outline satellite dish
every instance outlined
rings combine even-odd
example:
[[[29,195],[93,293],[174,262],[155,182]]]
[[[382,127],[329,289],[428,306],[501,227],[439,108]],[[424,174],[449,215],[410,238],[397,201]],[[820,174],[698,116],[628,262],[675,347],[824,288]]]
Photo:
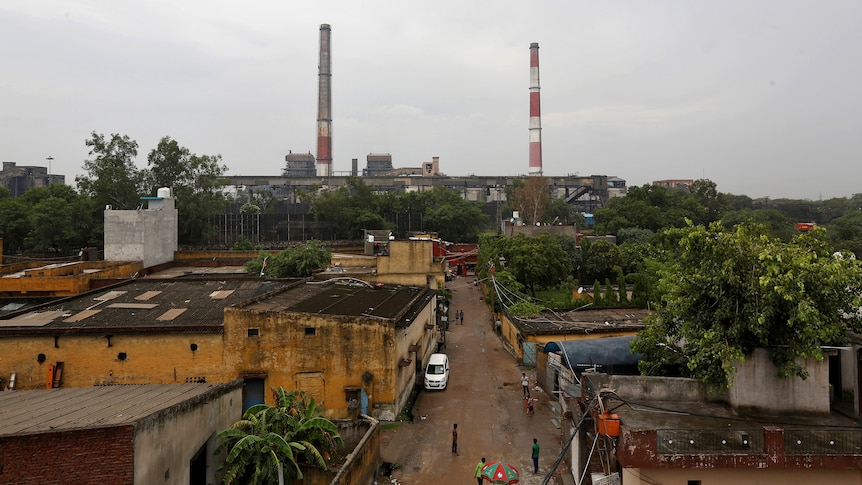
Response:
[[[584,288],[583,287],[579,287],[577,291],[578,294],[583,294],[584,290]]]

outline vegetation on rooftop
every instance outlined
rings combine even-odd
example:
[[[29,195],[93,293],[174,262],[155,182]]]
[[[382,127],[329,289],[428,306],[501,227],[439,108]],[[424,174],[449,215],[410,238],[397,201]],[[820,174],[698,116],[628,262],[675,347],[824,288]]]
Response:
[[[305,243],[289,247],[275,254],[264,252],[260,253],[255,259],[249,261],[245,266],[245,270],[250,273],[276,278],[309,277],[314,271],[328,267],[331,261],[331,250],[319,241],[312,240]]]

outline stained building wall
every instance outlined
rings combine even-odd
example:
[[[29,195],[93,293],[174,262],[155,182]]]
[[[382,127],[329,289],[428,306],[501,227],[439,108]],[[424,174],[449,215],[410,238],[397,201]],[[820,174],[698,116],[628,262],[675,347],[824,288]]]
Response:
[[[38,389],[46,387],[50,373],[49,366],[64,362],[60,383],[61,387],[84,387],[109,384],[164,384],[194,382],[203,379],[207,382],[225,382],[235,379],[235,375],[226,373],[222,365],[223,352],[222,335],[217,333],[192,334],[178,333],[126,335],[122,334],[111,335],[110,342],[106,336],[111,330],[98,334],[78,334],[57,336],[49,335],[27,335],[0,338],[0,370],[17,373],[16,389]],[[193,343],[198,350],[190,350]],[[40,355],[44,355],[44,361],[40,363]]]
[[[265,375],[265,389],[281,386],[287,390],[302,389],[324,403],[326,417],[333,419],[350,417],[351,411],[348,407],[348,389],[362,389],[368,397],[369,413],[377,419],[392,420],[407,400],[417,377],[418,361],[427,361],[433,340],[432,309],[428,305],[408,327],[398,328],[391,321],[360,317],[317,315],[289,312],[270,312],[233,308],[225,309],[224,331],[226,352],[224,365],[235,375]],[[419,350],[411,353],[410,345],[419,345]],[[409,360],[409,365],[398,365]],[[267,395],[267,402],[273,398]]]

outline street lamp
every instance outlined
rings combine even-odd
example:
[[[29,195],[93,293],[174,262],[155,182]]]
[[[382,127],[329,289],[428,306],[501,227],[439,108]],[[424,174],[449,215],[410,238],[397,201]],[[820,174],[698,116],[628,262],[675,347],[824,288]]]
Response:
[[[49,155],[46,159],[48,163],[48,177],[49,187],[52,183],[52,170],[51,166],[53,159],[53,157]]]

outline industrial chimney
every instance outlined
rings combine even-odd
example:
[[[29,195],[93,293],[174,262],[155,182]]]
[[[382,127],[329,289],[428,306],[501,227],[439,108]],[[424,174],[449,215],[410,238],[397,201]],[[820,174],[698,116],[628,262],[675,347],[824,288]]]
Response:
[[[541,119],[539,69],[538,43],[531,43],[530,48],[530,111],[529,134],[529,175],[542,175],[542,169]]]
[[[317,151],[317,176],[330,176],[332,160],[332,126],[331,103],[331,67],[330,42],[331,32],[329,24],[320,24],[319,77],[318,115],[317,126],[317,136],[318,140]]]

